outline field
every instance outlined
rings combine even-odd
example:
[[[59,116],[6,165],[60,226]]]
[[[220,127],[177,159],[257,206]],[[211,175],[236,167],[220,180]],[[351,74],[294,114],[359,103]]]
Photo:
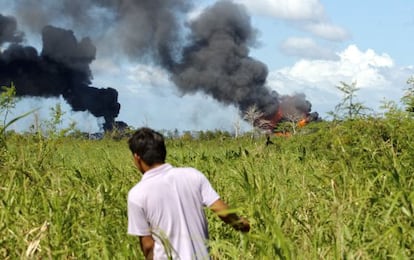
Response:
[[[288,138],[272,136],[273,145],[266,146],[266,137],[247,135],[237,138],[220,135],[202,139],[180,138],[167,140],[168,153],[167,161],[174,165],[196,167],[206,175],[221,196],[240,214],[247,217],[252,225],[251,232],[245,235],[233,230],[208,211],[211,254],[219,259],[414,259],[414,254],[414,121],[405,114],[395,113],[381,119],[367,118],[334,122],[322,122],[310,124],[296,134]],[[0,259],[143,259],[137,238],[127,235],[126,197],[128,191],[141,177],[134,167],[125,139],[87,140],[75,137],[8,134],[0,157]]]

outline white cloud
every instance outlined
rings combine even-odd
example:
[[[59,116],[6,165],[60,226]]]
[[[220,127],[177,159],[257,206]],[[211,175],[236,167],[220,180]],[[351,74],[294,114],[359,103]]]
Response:
[[[360,51],[356,45],[350,45],[342,52],[337,55],[341,58],[337,61],[311,60],[302,60],[298,62],[291,67],[280,70],[283,74],[289,75],[292,77],[309,82],[315,82],[328,81],[335,84],[339,82],[339,80],[350,81],[357,81],[359,87],[379,86],[389,83],[381,74],[381,69],[390,69],[394,68],[394,62],[389,55],[385,54],[378,55],[374,51],[369,49],[364,52]]]
[[[346,40],[349,38],[349,34],[344,28],[325,22],[311,22],[313,23],[306,24],[304,27],[305,29],[315,35],[324,39],[335,41],[341,41]]]
[[[281,44],[280,48],[282,52],[288,55],[312,59],[337,59],[338,57],[333,51],[328,48],[320,46],[312,39],[310,38],[290,37]]]
[[[245,0],[237,0],[237,2],[244,4],[252,13],[261,15],[265,15],[278,18],[289,20],[319,20],[324,14],[324,9],[322,5],[319,0],[263,0],[259,1]]]
[[[333,110],[335,105],[339,103],[341,99],[341,93],[335,87],[342,81],[349,84],[356,81],[357,87],[361,89],[357,93],[358,99],[369,107],[374,109],[378,109],[381,101],[385,99],[398,102],[403,94],[407,78],[414,73],[414,69],[397,67],[391,57],[387,54],[378,54],[373,50],[360,51],[356,45],[351,45],[338,54],[339,60],[335,61],[323,60],[302,60],[289,67],[274,71],[269,74],[268,83],[272,88],[282,94],[291,94],[295,92],[301,92],[305,93],[316,111],[324,113]]]
[[[338,41],[343,41],[349,39],[349,33],[343,28],[337,25],[332,24],[327,15],[322,4],[319,0],[263,0],[259,1],[243,0],[238,0],[237,2],[244,4],[252,14],[261,15],[272,17],[272,18],[283,19],[293,23],[300,30],[308,32],[317,37],[320,37],[327,40]]]

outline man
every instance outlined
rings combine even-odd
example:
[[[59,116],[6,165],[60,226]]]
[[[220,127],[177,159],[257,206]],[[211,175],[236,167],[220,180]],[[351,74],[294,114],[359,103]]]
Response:
[[[139,236],[141,250],[147,259],[180,259],[184,260],[197,259],[210,259],[206,243],[208,238],[208,231],[207,222],[204,212],[204,207],[208,207],[220,217],[224,222],[229,224],[238,231],[248,232],[250,228],[249,222],[233,213],[228,213],[229,206],[222,200],[202,173],[193,168],[177,168],[165,162],[166,154],[166,149],[163,136],[159,133],[149,128],[140,128],[133,135],[128,142],[136,166],[143,175],[142,179],[128,192],[128,234]]]

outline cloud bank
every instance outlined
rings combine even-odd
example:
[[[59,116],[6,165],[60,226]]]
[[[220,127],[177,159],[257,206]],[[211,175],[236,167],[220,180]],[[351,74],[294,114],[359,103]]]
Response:
[[[404,91],[407,87],[406,81],[414,72],[414,67],[398,67],[393,59],[386,53],[379,54],[370,48],[362,52],[356,45],[350,45],[338,54],[339,60],[318,60],[302,59],[291,66],[269,72],[268,84],[281,93],[287,93],[297,91],[304,91],[307,96],[311,99],[315,109],[326,116],[326,112],[333,111],[336,104],[340,102],[342,98],[341,93],[336,88],[342,81],[349,84],[355,81],[360,89],[357,93],[358,100],[374,110],[378,110],[381,102],[385,100],[398,102],[402,96]]]

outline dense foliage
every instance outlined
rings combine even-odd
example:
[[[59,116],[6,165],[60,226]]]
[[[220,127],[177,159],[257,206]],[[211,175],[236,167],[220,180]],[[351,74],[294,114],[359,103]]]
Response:
[[[232,205],[236,211],[250,219],[252,226],[251,232],[245,235],[235,232],[208,211],[211,253],[219,259],[408,259],[414,258],[414,159],[414,123],[408,113],[390,109],[383,118],[371,117],[310,124],[288,138],[272,136],[272,144],[267,146],[265,137],[246,137],[233,138],[227,135],[202,140],[191,138],[168,138],[168,162],[178,166],[193,166],[203,171],[222,197]],[[8,143],[0,161],[0,259],[30,258],[45,259],[142,259],[137,238],[126,235],[126,193],[141,177],[134,167],[125,139],[90,140],[59,135],[21,134],[10,133],[3,138]]]

